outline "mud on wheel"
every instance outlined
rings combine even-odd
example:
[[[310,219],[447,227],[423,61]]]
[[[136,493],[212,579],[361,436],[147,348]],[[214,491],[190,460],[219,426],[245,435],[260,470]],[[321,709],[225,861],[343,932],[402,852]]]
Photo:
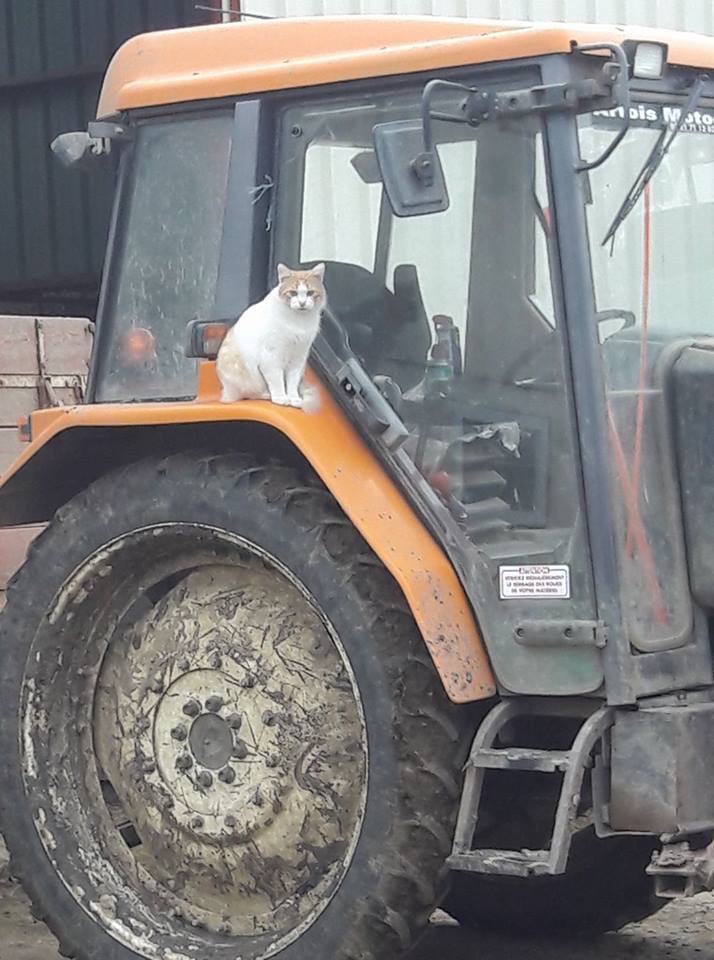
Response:
[[[283,957],[287,960],[392,958],[409,946],[436,904],[457,801],[461,740],[437,678],[397,587],[322,487],[282,466],[265,466],[237,456],[181,456],[144,462],[103,478],[61,510],[12,584],[0,623],[2,662],[0,737],[3,770],[2,823],[15,871],[67,957],[110,960]]]

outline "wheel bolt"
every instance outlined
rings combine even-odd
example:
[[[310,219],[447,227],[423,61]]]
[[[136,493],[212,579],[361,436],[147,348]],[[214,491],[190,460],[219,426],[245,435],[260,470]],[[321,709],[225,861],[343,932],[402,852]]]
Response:
[[[217,695],[214,695],[207,698],[205,705],[207,710],[215,713],[219,711],[223,705],[224,701],[222,697]]]
[[[241,715],[237,713],[232,713],[227,719],[229,727],[237,731],[241,728],[243,719]]]
[[[188,754],[181,754],[176,760],[176,769],[183,772],[188,771],[193,766],[193,762],[192,757]]]
[[[195,816],[191,821],[191,827],[197,830],[203,828],[204,824],[203,818],[199,816]]]
[[[183,724],[179,724],[171,730],[171,736],[174,740],[181,741],[186,740],[187,736],[187,729]]]
[[[224,783],[229,784],[233,783],[236,777],[236,774],[232,767],[226,766],[219,772],[218,776],[219,780]]]
[[[183,705],[183,713],[190,717],[197,717],[201,711],[201,704],[195,699],[190,699]]]
[[[211,787],[213,783],[213,775],[208,771],[204,770],[199,773],[197,777],[197,781],[200,786],[207,789]]]
[[[239,739],[235,744],[232,752],[232,756],[236,758],[241,760],[245,759],[248,755],[248,748],[245,742]]]

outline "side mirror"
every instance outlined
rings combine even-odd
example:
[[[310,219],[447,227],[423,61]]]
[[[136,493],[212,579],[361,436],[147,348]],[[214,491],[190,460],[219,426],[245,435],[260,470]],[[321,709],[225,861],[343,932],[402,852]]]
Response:
[[[96,148],[97,141],[86,132],[79,131],[61,134],[52,141],[50,148],[62,165],[66,167],[86,167],[98,154]]]
[[[400,217],[417,216],[445,211],[450,204],[442,167],[435,147],[428,148],[422,121],[415,119],[378,124],[373,129],[374,145],[382,180],[394,214]]]

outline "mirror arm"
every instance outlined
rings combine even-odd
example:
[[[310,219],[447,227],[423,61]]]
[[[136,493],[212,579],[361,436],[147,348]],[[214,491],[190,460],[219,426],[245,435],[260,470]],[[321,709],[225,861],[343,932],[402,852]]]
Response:
[[[603,73],[609,69],[612,80],[613,91],[617,104],[623,108],[624,117],[622,126],[615,137],[599,157],[592,161],[579,163],[576,167],[577,172],[589,171],[600,166],[609,158],[625,137],[630,127],[630,93],[628,80],[629,70],[625,49],[618,44],[602,42],[584,45],[572,44],[572,51],[583,52],[605,50],[609,51],[612,57],[611,61],[603,66]],[[617,73],[612,77],[613,69]]]
[[[433,79],[426,84],[423,91],[421,105],[421,112],[424,148],[422,152],[411,161],[411,167],[418,178],[426,185],[432,185],[434,181],[434,153],[435,149],[432,123],[433,119],[459,121],[461,118],[439,114],[433,114],[431,107],[433,97],[439,90],[460,90],[470,94],[475,92],[474,88],[456,82],[439,79]]]

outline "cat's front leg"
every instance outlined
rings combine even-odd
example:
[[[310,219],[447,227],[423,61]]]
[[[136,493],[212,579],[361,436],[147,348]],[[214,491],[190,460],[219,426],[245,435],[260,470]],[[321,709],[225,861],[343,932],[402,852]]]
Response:
[[[302,409],[303,401],[300,392],[300,387],[304,370],[300,368],[289,369],[286,374],[286,383],[287,401],[289,405]]]
[[[267,386],[271,402],[280,405],[290,405],[287,394],[285,382],[285,375],[284,371],[281,367],[271,366],[260,366],[260,372]]]

